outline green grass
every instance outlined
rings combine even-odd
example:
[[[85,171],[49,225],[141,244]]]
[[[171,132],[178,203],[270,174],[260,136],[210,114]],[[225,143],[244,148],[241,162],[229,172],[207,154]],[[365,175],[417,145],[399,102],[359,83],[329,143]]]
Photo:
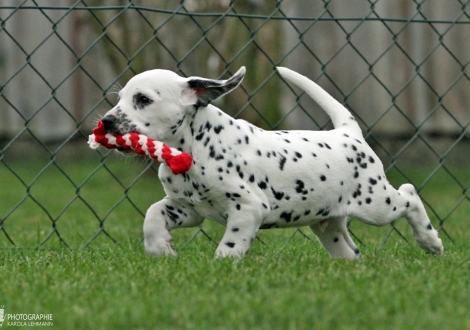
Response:
[[[459,204],[463,191],[442,169],[422,187],[421,194],[431,206],[428,211],[434,224],[439,227],[436,214],[446,218],[443,228],[453,240],[441,232],[446,250],[442,256],[436,257],[423,253],[412,240],[404,220],[397,221],[396,226],[412,244],[407,243],[393,231],[386,243],[382,244],[392,227],[376,228],[353,221],[352,230],[363,243],[359,246],[364,256],[360,261],[331,260],[307,229],[303,229],[309,240],[291,230],[260,231],[261,242],[256,240],[250,252],[243,260],[213,260],[216,245],[200,234],[190,244],[186,244],[197,230],[189,229],[172,232],[179,258],[153,258],[145,255],[142,244],[138,244],[142,234],[142,214],[150,204],[164,196],[155,174],[151,170],[132,183],[145,165],[133,160],[125,162],[119,160],[107,162],[110,170],[123,180],[121,186],[104,168],[89,176],[98,167],[99,162],[58,163],[69,178],[53,166],[38,175],[46,162],[28,163],[7,163],[23,179],[24,184],[4,165],[0,164],[0,217],[8,216],[2,226],[19,248],[15,248],[0,230],[0,305],[5,305],[5,313],[53,313],[54,329],[469,329],[470,284],[469,269],[470,232],[467,223],[470,206],[467,199]],[[432,169],[406,169],[407,174],[419,188]],[[208,222],[203,228],[217,241],[223,235],[223,227]],[[465,169],[452,169],[452,173],[465,185],[470,181],[470,173]],[[396,170],[388,174],[390,181],[396,186],[407,181]],[[53,231],[50,240],[44,241],[52,231],[51,218],[55,221],[60,235],[70,248],[66,248]],[[100,217],[106,217],[104,228],[118,243],[114,243],[100,228]],[[129,198],[121,199],[126,190]],[[31,249],[42,243],[40,250]],[[27,192],[30,196],[21,202]],[[77,186],[80,198],[76,198]]]
[[[0,265],[2,280],[0,296],[7,313],[53,313],[55,329],[298,329],[469,329],[468,309],[470,305],[468,245],[461,247],[450,246],[444,256],[436,258],[422,253],[415,247],[400,244],[377,251],[370,247],[363,248],[365,258],[356,262],[332,260],[315,244],[306,240],[295,240],[286,245],[281,242],[269,248],[256,244],[250,254],[241,261],[212,259],[213,246],[202,240],[180,249],[180,258],[154,259],[146,256],[140,248],[115,248],[107,251],[79,250],[36,251],[28,250],[3,250]]]

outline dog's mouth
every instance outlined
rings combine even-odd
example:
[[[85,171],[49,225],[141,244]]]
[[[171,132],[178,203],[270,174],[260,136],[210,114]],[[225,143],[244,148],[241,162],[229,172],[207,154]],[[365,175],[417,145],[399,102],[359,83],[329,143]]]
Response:
[[[131,129],[129,129],[120,125],[115,127],[109,128],[106,131],[106,133],[114,135],[124,135],[132,133],[143,134],[136,129],[138,128],[134,125],[132,125]]]

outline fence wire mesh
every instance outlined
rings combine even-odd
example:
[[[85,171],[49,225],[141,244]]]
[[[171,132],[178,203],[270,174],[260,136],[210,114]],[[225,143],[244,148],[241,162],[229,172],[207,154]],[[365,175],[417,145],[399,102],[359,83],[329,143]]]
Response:
[[[86,140],[97,119],[116,103],[115,92],[134,74],[153,68],[167,68],[184,76],[227,77],[243,65],[249,70],[241,87],[216,104],[232,116],[245,119],[266,129],[330,129],[331,122],[307,97],[286,85],[275,72],[276,65],[289,67],[315,80],[351,110],[361,124],[366,139],[382,160],[392,183],[412,182],[420,193],[432,220],[444,237],[452,241],[451,224],[460,220],[469,210],[469,135],[470,115],[468,111],[470,46],[467,40],[470,33],[470,1],[446,1],[427,0],[400,2],[354,0],[346,4],[338,1],[266,0],[228,1],[114,1],[113,5],[102,6],[100,1],[76,1],[58,6],[47,1],[11,1],[0,4],[0,190],[0,247],[41,247],[56,243],[69,247],[81,247],[100,242],[141,242],[141,225],[146,209],[164,196],[156,175],[156,165],[145,161],[128,160],[104,150],[96,152],[87,149]],[[408,240],[405,230],[394,223],[383,233],[382,243],[394,236]],[[199,235],[215,242],[212,230],[200,227],[187,234],[188,243]],[[301,228],[288,233],[288,240],[294,236],[313,237]],[[364,233],[353,228],[352,221],[349,229],[357,241],[362,242]]]

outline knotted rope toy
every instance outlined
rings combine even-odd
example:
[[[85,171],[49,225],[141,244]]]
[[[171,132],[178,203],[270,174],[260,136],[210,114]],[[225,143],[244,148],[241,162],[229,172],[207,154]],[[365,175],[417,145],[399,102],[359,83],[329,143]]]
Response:
[[[139,155],[145,155],[160,163],[164,163],[169,166],[175,175],[184,173],[188,171],[192,164],[192,158],[189,154],[170,147],[163,143],[152,139],[144,135],[134,132],[123,134],[115,134],[107,133],[102,122],[99,119],[97,126],[89,137],[88,143],[90,148],[96,149],[100,146],[110,149],[132,150]]]

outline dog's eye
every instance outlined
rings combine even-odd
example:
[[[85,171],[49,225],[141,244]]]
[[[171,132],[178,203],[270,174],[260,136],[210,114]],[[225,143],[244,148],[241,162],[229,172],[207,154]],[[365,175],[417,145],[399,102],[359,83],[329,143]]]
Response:
[[[149,104],[151,101],[148,97],[144,96],[140,96],[138,100],[139,103],[142,104]]]

